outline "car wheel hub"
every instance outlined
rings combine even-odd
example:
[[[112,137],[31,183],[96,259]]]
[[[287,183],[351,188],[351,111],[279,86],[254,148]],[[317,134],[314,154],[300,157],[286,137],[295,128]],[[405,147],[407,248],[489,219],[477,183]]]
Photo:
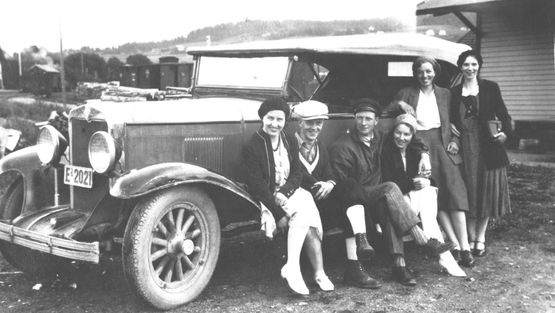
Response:
[[[182,242],[181,249],[187,256],[191,255],[194,251],[195,246],[192,240],[185,240]]]
[[[204,262],[202,255],[202,247],[203,237],[201,228],[201,224],[194,212],[194,207],[184,206],[178,206],[171,209],[164,214],[152,232],[151,245],[150,261],[154,275],[160,279],[163,285],[167,287],[174,284],[186,281],[188,276],[197,270]]]

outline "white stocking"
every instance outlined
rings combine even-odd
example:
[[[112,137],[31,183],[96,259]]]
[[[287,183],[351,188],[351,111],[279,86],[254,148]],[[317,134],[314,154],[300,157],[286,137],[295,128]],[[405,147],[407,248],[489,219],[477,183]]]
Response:
[[[308,231],[308,227],[295,226],[293,227],[289,227],[288,233],[287,244],[287,267],[291,270],[298,271],[300,274],[300,256],[303,245]]]
[[[353,231],[354,234],[361,233],[366,233],[365,213],[363,205],[355,205],[350,207],[346,209],[346,214],[352,227]]]
[[[357,254],[356,251],[357,246],[356,245],[355,237],[345,238],[346,248],[347,260],[358,260]]]

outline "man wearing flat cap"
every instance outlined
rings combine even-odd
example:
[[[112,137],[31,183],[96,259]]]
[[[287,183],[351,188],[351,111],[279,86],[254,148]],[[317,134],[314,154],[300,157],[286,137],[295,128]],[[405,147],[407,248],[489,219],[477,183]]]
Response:
[[[362,189],[364,204],[364,215],[360,215],[358,219],[365,222],[367,227],[372,227],[375,219],[383,228],[387,245],[393,257],[393,278],[402,284],[412,286],[417,283],[406,269],[404,257],[403,236],[410,234],[415,240],[417,244],[426,246],[435,255],[449,250],[450,246],[439,242],[435,239],[428,239],[422,230],[418,225],[419,219],[404,200],[402,192],[395,183],[382,181],[380,157],[384,136],[374,128],[378,123],[381,110],[379,104],[373,99],[364,98],[354,101],[354,127],[350,132],[338,138],[330,148],[330,162],[333,175],[339,182],[346,181],[353,181],[362,188],[350,188],[345,192],[355,192]],[[427,148],[419,138],[415,138],[414,144],[416,149],[421,153],[421,160],[419,166],[422,175],[428,174],[431,168]]]
[[[328,230],[337,226],[345,230],[347,257],[350,263],[355,263],[359,264],[359,260],[368,260],[374,255],[374,251],[367,240],[365,226],[358,221],[349,219],[357,215],[350,213],[358,211],[364,213],[364,208],[362,204],[362,192],[344,192],[353,187],[348,185],[348,181],[337,182],[331,171],[327,149],[317,140],[325,122],[328,118],[328,109],[325,104],[314,100],[309,100],[296,105],[293,109],[292,117],[299,119],[299,131],[295,134],[299,145],[299,158],[303,166],[303,180],[302,187],[312,192],[321,216],[324,230]],[[358,287],[365,288],[376,288],[380,287],[377,281],[370,277],[362,266],[348,266],[345,275],[345,281]],[[359,197],[348,197],[353,194]]]

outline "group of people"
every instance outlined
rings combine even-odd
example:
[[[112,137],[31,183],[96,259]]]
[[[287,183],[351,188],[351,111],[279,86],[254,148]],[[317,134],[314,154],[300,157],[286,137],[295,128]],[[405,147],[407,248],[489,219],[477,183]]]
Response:
[[[391,132],[385,133],[377,130],[382,108],[377,101],[368,98],[356,99],[353,104],[353,128],[327,147],[317,140],[328,117],[328,106],[313,99],[294,105],[292,112],[286,101],[276,97],[268,99],[261,104],[258,112],[263,125],[244,146],[242,157],[246,185],[250,194],[261,204],[261,224],[269,237],[276,230],[287,231],[287,260],[280,272],[292,292],[304,296],[310,293],[301,273],[300,254],[304,250],[314,271],[314,280],[322,291],[331,291],[335,286],[325,273],[322,255],[323,230],[337,226],[344,230],[347,261],[344,277],[346,283],[362,288],[380,288],[380,283],[369,275],[363,263],[374,257],[375,253],[366,233],[381,232],[392,259],[392,278],[405,285],[414,286],[417,282],[407,269],[404,254],[404,240],[408,236],[439,259],[439,264],[452,276],[463,277],[467,275],[461,267],[473,267],[475,258],[486,255],[485,235],[489,218],[496,218],[510,211],[507,174],[508,159],[503,144],[511,130],[510,118],[496,83],[478,78],[483,58],[476,51],[470,50],[460,54],[457,64],[463,76],[462,83],[450,91],[433,83],[440,72],[440,66],[434,58],[420,57],[412,63],[416,85],[400,90],[392,102],[383,109],[398,113]],[[291,113],[299,122],[298,133],[288,134],[282,130]]]

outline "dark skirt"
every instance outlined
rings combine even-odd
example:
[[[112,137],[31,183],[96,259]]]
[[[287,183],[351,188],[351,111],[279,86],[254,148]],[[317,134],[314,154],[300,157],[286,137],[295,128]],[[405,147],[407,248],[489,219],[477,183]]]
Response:
[[[461,153],[463,158],[464,178],[468,192],[469,210],[468,215],[471,217],[478,217],[482,218],[489,217],[496,218],[510,212],[509,190],[506,167],[489,170],[485,168],[484,157],[479,146],[480,130],[477,118],[470,117],[463,120],[461,132]]]
[[[438,188],[438,209],[444,211],[468,211],[468,207],[467,190],[461,172],[460,166],[455,164],[448,155],[442,143],[440,128],[435,128],[430,130],[418,131],[417,134],[429,148],[432,171],[431,177]]]

